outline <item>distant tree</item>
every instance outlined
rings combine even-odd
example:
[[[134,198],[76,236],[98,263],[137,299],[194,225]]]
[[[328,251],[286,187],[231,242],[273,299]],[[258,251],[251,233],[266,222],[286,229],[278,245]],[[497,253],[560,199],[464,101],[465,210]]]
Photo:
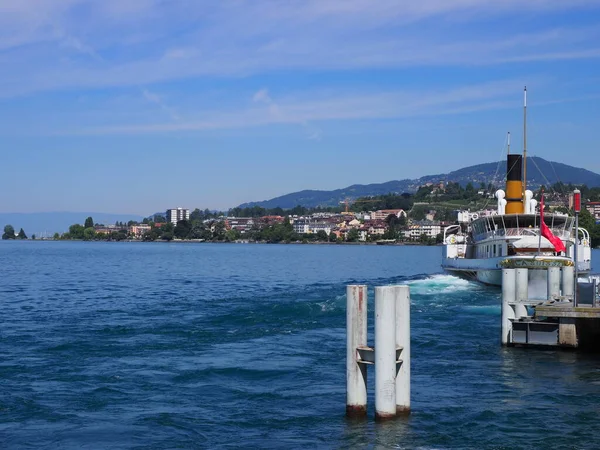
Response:
[[[328,237],[329,242],[337,242],[338,239],[336,234],[332,232],[331,231]]]
[[[174,239],[174,235],[173,231],[166,231],[161,234],[161,239],[166,241],[170,241]]]
[[[191,223],[187,220],[181,220],[177,222],[177,224],[174,229],[174,236],[179,239],[187,239],[192,229],[192,227]]]
[[[414,220],[425,220],[426,210],[423,205],[415,205],[410,212],[411,218]]]
[[[60,238],[60,234],[57,232],[55,232],[53,236],[54,241],[55,240],[59,240]]]
[[[2,236],[2,239],[5,240],[15,239],[15,231],[13,226],[11,225],[6,225],[4,228],[4,232]]]
[[[230,242],[232,242],[238,239],[240,239],[241,235],[239,231],[234,229],[230,229],[225,232],[225,241]]]
[[[160,230],[157,228],[151,228],[151,229],[143,234],[142,239],[145,241],[156,241],[160,236]]]
[[[191,231],[189,232],[188,237],[190,239],[207,239],[206,234],[207,230],[203,223],[201,222],[194,222],[192,225]],[[209,236],[210,234],[210,230],[208,230]],[[207,238],[210,239],[210,236]]]
[[[71,239],[83,239],[84,237],[84,232],[85,228],[82,225],[78,224],[74,224],[69,227],[69,234]]]
[[[225,235],[225,226],[224,222],[220,221],[216,222],[214,226],[213,239],[218,240],[223,240]]]
[[[359,233],[358,229],[354,228],[347,233],[347,235],[346,240],[349,242],[354,242],[358,241],[359,237]]]
[[[435,243],[435,238],[431,238],[426,234],[424,233],[420,235],[419,240],[420,243],[426,245],[430,245],[434,243]]]
[[[20,239],[27,239],[27,237],[23,229],[24,228],[21,228],[18,234],[17,238]]]
[[[164,215],[159,214],[155,214],[157,215],[154,215],[154,222],[157,223],[166,223],[166,219]]]
[[[84,224],[84,228],[93,228],[94,226],[94,222],[92,217],[87,217]]]
[[[32,234],[31,238],[32,240],[36,240],[36,234]]]
[[[289,216],[285,216],[284,220],[283,225],[286,231],[286,232],[291,233],[293,232],[293,225],[291,224]]]
[[[203,214],[201,210],[197,208],[195,208],[190,214],[190,222],[194,222],[193,223],[202,221],[203,219]]]
[[[328,241],[328,237],[327,233],[323,230],[319,230],[316,234],[316,239],[319,241],[327,242]]]
[[[83,238],[84,240],[88,241],[92,240],[96,237],[96,233],[94,227],[92,226],[93,227],[88,227],[84,229]]]

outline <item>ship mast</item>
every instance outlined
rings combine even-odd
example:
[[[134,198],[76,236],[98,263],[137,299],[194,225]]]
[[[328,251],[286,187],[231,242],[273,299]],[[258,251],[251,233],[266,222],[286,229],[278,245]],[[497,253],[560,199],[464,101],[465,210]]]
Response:
[[[510,132],[508,132],[507,135],[507,142],[508,150],[508,154],[510,154]]]
[[[524,90],[524,116],[523,121],[524,119],[523,126],[523,201],[525,201],[525,192],[527,188],[527,159],[526,161],[527,155],[527,129],[526,125],[527,115],[527,90],[525,85]]]

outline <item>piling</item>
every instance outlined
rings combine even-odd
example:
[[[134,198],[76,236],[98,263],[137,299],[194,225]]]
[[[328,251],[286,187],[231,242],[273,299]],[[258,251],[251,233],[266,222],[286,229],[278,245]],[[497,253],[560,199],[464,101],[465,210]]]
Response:
[[[515,312],[512,305],[516,302],[516,270],[512,269],[504,268],[502,274],[502,316],[501,339],[502,345],[508,345],[512,341],[511,337],[512,331],[512,321],[515,317]]]
[[[375,287],[375,413],[375,419],[384,420],[395,417],[396,413],[396,328],[395,324],[396,314],[395,286]]]
[[[562,266],[562,294],[565,299],[571,301],[573,300],[575,280],[575,270],[574,266]]]
[[[410,292],[408,286],[393,286],[375,287],[375,347],[368,347],[367,342],[367,285],[349,285],[347,289],[347,355],[346,380],[347,384],[346,415],[351,418],[365,417],[367,408],[367,365],[374,365],[375,373],[375,420],[385,420],[410,413],[410,372],[411,368],[410,353]]]
[[[548,267],[547,272],[547,300],[554,300],[560,297],[560,288],[561,274],[560,267]]]
[[[528,287],[529,283],[528,276],[528,268],[515,268],[516,274],[516,304],[514,305],[515,315],[517,319],[528,316],[528,312],[527,310],[526,303],[528,300]]]
[[[411,358],[410,339],[410,290],[408,286],[394,286],[396,297],[396,347],[399,352],[401,362],[397,363],[396,386],[396,413],[400,415],[405,415],[410,413],[410,388],[411,384],[410,377]]]
[[[367,410],[367,366],[359,363],[360,358],[357,348],[367,346],[367,285],[348,285],[347,290],[347,360],[346,379],[347,383],[346,414],[349,417],[362,417],[366,416]]]

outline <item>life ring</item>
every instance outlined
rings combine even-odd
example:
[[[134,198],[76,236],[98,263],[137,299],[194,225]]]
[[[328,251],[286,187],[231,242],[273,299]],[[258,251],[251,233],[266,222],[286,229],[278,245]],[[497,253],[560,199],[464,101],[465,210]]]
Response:
[[[449,238],[448,242],[451,244],[456,244],[456,242],[457,240],[455,235],[451,235]]]

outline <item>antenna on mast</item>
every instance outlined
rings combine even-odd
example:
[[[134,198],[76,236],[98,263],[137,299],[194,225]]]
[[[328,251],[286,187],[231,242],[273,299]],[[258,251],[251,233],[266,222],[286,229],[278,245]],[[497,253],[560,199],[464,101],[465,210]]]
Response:
[[[524,143],[523,146],[523,198],[525,198],[525,192],[527,188],[527,177],[526,179],[527,171],[527,159],[526,161],[527,155],[527,115],[527,89],[525,85],[524,90],[524,108],[523,139]]]
[[[508,154],[510,154],[510,132],[508,132],[507,135],[507,142],[508,150]]]

